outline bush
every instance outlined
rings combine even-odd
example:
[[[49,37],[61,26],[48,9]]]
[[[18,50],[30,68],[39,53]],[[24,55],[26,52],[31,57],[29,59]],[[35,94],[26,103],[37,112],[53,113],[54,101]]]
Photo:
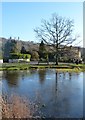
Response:
[[[16,53],[11,53],[10,55],[10,59],[30,59],[31,57],[31,55],[30,54],[26,54]]]
[[[37,51],[33,51],[31,54],[31,60],[39,60],[39,55]]]

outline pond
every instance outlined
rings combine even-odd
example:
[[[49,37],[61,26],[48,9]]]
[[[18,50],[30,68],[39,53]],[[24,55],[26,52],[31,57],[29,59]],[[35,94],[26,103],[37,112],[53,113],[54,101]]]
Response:
[[[38,108],[38,112],[34,115],[39,115],[43,117],[44,116],[48,118],[50,117],[55,118],[53,117],[61,118],[65,117],[66,118],[70,117],[71,118],[79,118],[83,117],[83,74],[85,74],[85,73],[81,72],[80,73],[68,72],[58,72],[54,69],[40,69],[35,70],[19,71],[3,71],[2,79],[3,87],[3,92],[5,92],[9,95],[14,94],[12,93],[17,93],[17,94],[30,99],[30,101],[35,102],[37,103],[35,104],[40,104],[41,107]]]

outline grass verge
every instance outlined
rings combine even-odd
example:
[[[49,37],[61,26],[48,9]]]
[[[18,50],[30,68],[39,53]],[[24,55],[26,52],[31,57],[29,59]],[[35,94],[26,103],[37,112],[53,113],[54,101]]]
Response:
[[[66,64],[52,65],[53,64],[47,65],[46,64],[42,65],[38,64],[40,65],[33,65],[25,63],[6,63],[4,64],[0,67],[1,72],[3,70],[27,70],[32,68],[33,69],[40,69],[53,68],[58,70],[59,71],[74,71],[72,72],[81,71],[85,71],[85,64],[77,64],[79,65],[73,64]]]

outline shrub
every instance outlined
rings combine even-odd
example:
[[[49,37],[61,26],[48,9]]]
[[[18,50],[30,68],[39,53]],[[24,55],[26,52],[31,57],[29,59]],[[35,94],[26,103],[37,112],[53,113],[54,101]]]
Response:
[[[30,59],[31,57],[31,55],[30,54],[26,54],[16,53],[11,53],[10,56],[11,59]]]

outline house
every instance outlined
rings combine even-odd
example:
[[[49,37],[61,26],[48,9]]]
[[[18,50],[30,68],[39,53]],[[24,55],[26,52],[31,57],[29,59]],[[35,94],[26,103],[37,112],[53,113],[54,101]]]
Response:
[[[81,48],[80,47],[72,46],[65,46],[61,45],[63,46],[59,46],[58,53],[59,61],[63,62],[67,61],[65,62],[70,62],[74,60],[75,58],[75,60],[79,60],[79,62],[82,58]],[[49,57],[52,61],[55,57],[56,52],[56,48],[54,48],[54,47],[50,45],[51,46],[47,46],[47,50],[49,54]]]
[[[7,62],[12,63],[25,62],[30,62],[30,59],[9,59],[10,60]]]
[[[81,56],[83,60],[84,64],[85,62],[85,48],[81,48]]]
[[[67,46],[63,49],[60,49],[60,59],[64,59],[64,60],[69,62],[73,62],[74,59],[76,62],[76,60],[81,61],[82,59],[81,52],[81,48],[79,47],[71,46]]]
[[[0,64],[4,63],[3,62],[3,59],[0,59]]]
[[[24,62],[30,62],[31,55],[29,54],[25,54],[15,53],[11,53],[9,58],[8,62],[11,63]]]

